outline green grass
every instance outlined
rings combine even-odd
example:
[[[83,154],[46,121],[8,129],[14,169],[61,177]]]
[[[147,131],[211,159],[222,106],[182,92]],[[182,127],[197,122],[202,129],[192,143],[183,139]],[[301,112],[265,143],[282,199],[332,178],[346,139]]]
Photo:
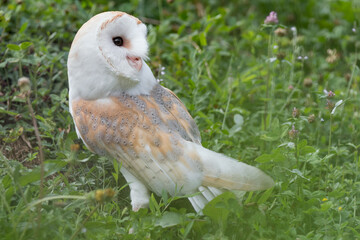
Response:
[[[208,2],[202,4],[198,1],[147,1],[133,0],[122,3],[118,1],[36,1],[25,0],[21,1],[1,1],[0,12],[0,239],[360,239],[360,156],[360,102],[359,93],[360,3],[356,0],[339,1],[321,0],[295,1],[272,0]],[[150,59],[148,63],[156,77],[163,80],[161,84],[173,90],[185,104],[199,126],[204,146],[260,168],[269,174],[276,182],[276,186],[268,191],[241,193],[225,193],[207,205],[202,216],[195,213],[186,198],[152,197],[150,207],[135,213],[130,210],[129,189],[119,171],[120,166],[115,161],[93,155],[77,138],[68,108],[66,61],[71,42],[78,28],[94,14],[108,10],[122,10],[139,17],[149,27]],[[43,169],[29,106],[16,81],[23,76],[29,77],[31,84],[30,100],[37,121],[44,153]],[[264,25],[264,20],[271,10],[278,13],[279,25]],[[283,37],[274,31],[279,27],[287,30]],[[117,193],[111,199],[111,191],[103,192],[110,187]],[[323,90],[335,92],[335,96],[328,97]],[[161,67],[166,67],[162,75]]]

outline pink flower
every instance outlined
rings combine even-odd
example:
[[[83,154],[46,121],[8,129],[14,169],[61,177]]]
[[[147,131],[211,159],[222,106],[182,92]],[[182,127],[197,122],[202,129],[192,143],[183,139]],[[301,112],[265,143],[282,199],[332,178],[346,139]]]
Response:
[[[327,91],[325,88],[323,91],[325,95],[329,98],[333,98],[331,97],[335,96],[335,93],[330,90],[331,91]]]
[[[264,22],[266,24],[277,24],[278,22],[277,13],[273,11],[271,12],[270,12],[269,16],[267,16]]]

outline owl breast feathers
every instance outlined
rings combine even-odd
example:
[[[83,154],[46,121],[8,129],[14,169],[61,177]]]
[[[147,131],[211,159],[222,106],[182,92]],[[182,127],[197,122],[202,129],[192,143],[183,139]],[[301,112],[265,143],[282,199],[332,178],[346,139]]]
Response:
[[[92,152],[117,159],[122,165],[121,171],[130,186],[130,195],[134,211],[147,206],[149,202],[149,190],[159,195],[164,191],[172,195],[201,193],[189,198],[196,211],[200,212],[207,202],[226,190],[241,190],[250,191],[267,189],[274,185],[274,181],[260,170],[202,147],[199,131],[194,121],[182,103],[174,93],[158,84],[146,62],[148,48],[146,38],[146,27],[136,18],[121,12],[106,12],[95,16],[82,26],[75,37],[69,53],[68,66],[70,111],[73,117],[78,135]]]

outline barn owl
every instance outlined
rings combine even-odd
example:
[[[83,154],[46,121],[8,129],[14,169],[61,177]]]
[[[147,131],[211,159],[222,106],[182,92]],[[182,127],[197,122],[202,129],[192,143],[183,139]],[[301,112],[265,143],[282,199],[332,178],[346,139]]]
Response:
[[[275,184],[270,177],[258,169],[202,147],[199,130],[184,105],[173,92],[159,84],[147,64],[148,57],[147,28],[140,20],[124,12],[104,12],[93,17],[80,28],[72,43],[68,58],[69,100],[69,109],[75,123],[76,132],[88,149],[99,155],[105,155],[118,160],[121,164],[121,172],[129,184],[132,209],[136,211],[149,205],[150,191],[160,196],[164,190],[171,195],[179,194],[188,195],[191,203],[196,211],[201,212],[205,204],[224,191],[231,190],[243,190],[248,191],[263,190],[271,187]]]

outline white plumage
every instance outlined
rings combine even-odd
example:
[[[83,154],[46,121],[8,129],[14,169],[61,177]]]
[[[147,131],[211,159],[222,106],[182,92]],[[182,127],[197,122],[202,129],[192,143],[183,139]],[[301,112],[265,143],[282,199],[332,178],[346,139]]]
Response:
[[[274,185],[274,181],[260,170],[202,147],[198,128],[182,103],[171,91],[159,85],[145,61],[147,59],[148,47],[146,36],[147,28],[139,19],[122,12],[105,12],[95,16],[83,25],[76,35],[71,47],[68,60],[69,92],[70,111],[74,119],[77,132],[89,149],[98,154],[113,157],[123,164],[121,172],[129,183],[131,191],[130,195],[134,211],[147,206],[149,202],[149,190],[159,195],[165,190],[170,194],[191,194],[201,191],[200,195],[189,198],[196,211],[201,211],[205,204],[225,190],[241,190],[250,191],[267,189]]]

